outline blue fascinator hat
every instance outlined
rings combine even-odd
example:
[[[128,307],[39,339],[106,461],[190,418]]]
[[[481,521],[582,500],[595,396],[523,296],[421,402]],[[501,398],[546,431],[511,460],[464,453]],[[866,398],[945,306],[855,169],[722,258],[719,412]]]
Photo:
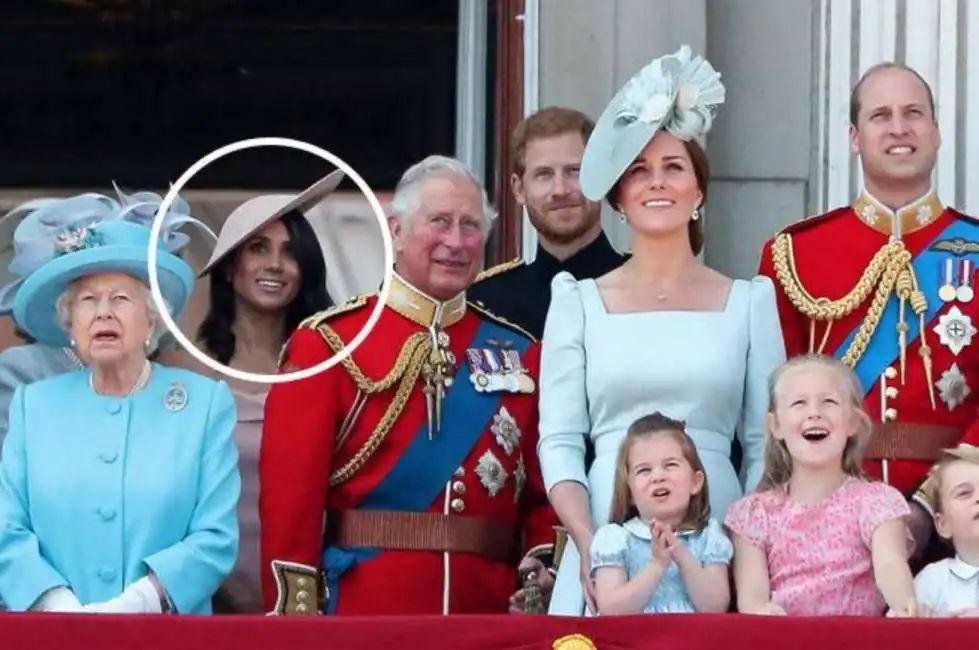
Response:
[[[618,92],[600,116],[585,148],[579,177],[583,195],[590,200],[597,201],[605,197],[626,170],[659,131],[665,131],[684,141],[694,140],[703,146],[705,137],[712,125],[716,109],[725,99],[725,90],[719,73],[702,57],[693,55],[688,46],[682,46],[676,53],[655,59],[632,77]]]
[[[24,216],[14,232],[14,257],[8,270],[19,279],[0,290],[0,309],[6,308],[20,327],[36,340],[54,346],[69,345],[68,335],[60,325],[56,309],[57,300],[73,281],[92,274],[113,272],[126,273],[149,284],[148,252],[152,222],[163,198],[148,192],[127,195],[116,189],[116,198],[95,194],[86,194],[63,199],[40,199],[14,209]],[[175,318],[185,307],[194,287],[194,271],[178,254],[190,238],[176,229],[185,224],[192,223],[214,236],[207,226],[190,216],[186,202],[178,198],[165,216],[159,240],[157,271],[160,288]]]

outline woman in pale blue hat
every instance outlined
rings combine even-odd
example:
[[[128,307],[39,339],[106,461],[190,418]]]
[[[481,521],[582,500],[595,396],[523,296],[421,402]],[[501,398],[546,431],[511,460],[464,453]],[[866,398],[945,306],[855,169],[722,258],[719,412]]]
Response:
[[[677,53],[654,60],[631,79],[608,104],[587,144],[580,172],[581,190],[589,200],[606,200],[633,232],[633,255],[623,266],[596,280],[576,280],[567,272],[553,279],[553,295],[543,338],[540,389],[540,462],[549,496],[569,536],[552,595],[550,612],[571,615],[595,612],[591,566],[594,560],[627,556],[629,539],[592,539],[596,529],[608,521],[617,452],[631,422],[655,411],[684,422],[706,469],[712,518],[721,522],[728,507],[747,490],[751,491],[761,478],[768,375],[785,359],[773,288],[769,279],[732,280],[705,266],[699,259],[703,243],[703,216],[710,170],[703,143],[725,94],[719,75],[707,61],[683,47]],[[745,453],[741,477],[731,462],[731,447],[736,435]],[[596,456],[590,467],[585,466],[585,437],[593,442]],[[687,543],[695,543],[711,526],[691,533]],[[641,524],[635,533],[648,539],[649,527]]]
[[[13,279],[0,288],[0,316],[12,317],[14,296],[26,277],[48,260],[51,223],[66,214],[81,218],[86,214],[110,214],[115,218],[124,218],[149,225],[163,197],[147,192],[127,196],[116,187],[116,198],[93,193],[65,198],[51,198],[32,200],[13,208],[0,219],[0,238],[10,237],[9,251],[13,254],[7,271]],[[16,388],[21,385],[84,367],[84,362],[70,346],[55,347],[36,341],[15,324],[15,332],[26,344],[10,347],[0,353],[0,444],[7,431],[9,405]],[[170,207],[166,230],[161,239],[170,251],[177,254],[190,239],[175,229],[186,223],[194,224],[215,239],[214,234],[201,222],[189,216],[189,205],[179,196]]]
[[[23,278],[12,303],[16,324],[39,343],[57,348],[69,346],[88,362],[87,368],[19,386],[12,397],[0,471],[0,597],[10,611],[203,614],[211,612],[211,598],[235,563],[238,544],[237,504],[241,485],[233,436],[237,411],[228,385],[185,370],[163,367],[148,360],[165,329],[148,287],[149,228],[130,205],[95,200],[80,210],[79,203],[64,202],[48,210],[43,221],[48,236],[34,250],[45,262]],[[157,257],[158,282],[167,308],[176,319],[186,304],[195,282],[192,268],[167,249],[173,242],[172,223],[164,225]]]

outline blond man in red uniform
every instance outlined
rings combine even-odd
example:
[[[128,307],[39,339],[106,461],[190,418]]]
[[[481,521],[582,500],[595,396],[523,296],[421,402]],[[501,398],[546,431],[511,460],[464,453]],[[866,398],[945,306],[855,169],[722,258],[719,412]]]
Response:
[[[853,204],[788,226],[764,247],[759,271],[775,280],[786,350],[790,356],[811,351],[839,356],[855,369],[865,389],[865,406],[877,425],[866,452],[868,473],[897,487],[917,503],[911,522],[920,552],[931,533],[930,504],[925,492],[919,489],[940,450],[963,441],[979,442],[979,430],[975,426],[979,381],[979,341],[976,336],[979,302],[974,294],[979,248],[979,221],[942,205],[931,185],[941,139],[931,89],[918,73],[902,64],[884,63],[867,70],[851,94],[851,148],[860,158],[866,187]]]
[[[551,554],[556,519],[547,502],[537,461],[537,388],[539,346],[529,334],[466,301],[466,291],[482,266],[486,238],[493,215],[482,188],[464,164],[434,155],[407,170],[396,189],[390,222],[395,248],[395,274],[387,302],[371,336],[344,362],[312,378],[273,386],[267,399],[260,463],[260,510],[265,599],[274,614],[392,615],[478,613],[505,613],[518,585],[518,570],[533,570],[543,585],[551,580],[541,560]],[[313,367],[336,353],[360,331],[379,298],[372,294],[305,321],[291,339],[284,353],[283,370]]]

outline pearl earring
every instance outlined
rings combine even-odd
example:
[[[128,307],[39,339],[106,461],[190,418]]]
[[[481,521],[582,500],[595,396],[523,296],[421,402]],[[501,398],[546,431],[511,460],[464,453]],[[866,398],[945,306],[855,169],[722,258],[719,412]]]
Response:
[[[619,214],[619,219],[621,223],[625,224],[627,220],[625,214]]]
[[[695,208],[692,214],[692,221],[696,221],[700,218],[700,214],[699,207]]]

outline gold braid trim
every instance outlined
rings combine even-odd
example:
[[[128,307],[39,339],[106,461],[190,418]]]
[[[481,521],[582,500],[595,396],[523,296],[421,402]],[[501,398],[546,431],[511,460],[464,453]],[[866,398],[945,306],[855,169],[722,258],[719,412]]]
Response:
[[[515,258],[515,259],[495,265],[480,272],[474,280],[474,283],[487,279],[508,271],[519,268],[525,264],[522,258]]]
[[[902,270],[909,267],[911,256],[900,240],[889,242],[876,253],[855,286],[842,299],[815,298],[803,287],[796,267],[790,234],[782,233],[776,237],[772,248],[773,262],[777,278],[793,306],[812,321],[825,321],[829,324],[852,313],[874,292],[874,297],[866,317],[854,339],[844,355],[843,361],[853,367],[862,355],[876,329],[890,295],[894,290],[898,277]],[[810,335],[810,352],[815,351],[815,339]],[[822,353],[827,337],[825,337],[817,352]]]
[[[899,299],[899,316],[897,328],[900,352],[900,371],[903,384],[905,376],[906,348],[908,327],[905,318],[905,310],[907,303],[918,318],[921,339],[918,352],[925,372],[932,409],[936,408],[931,351],[926,338],[924,317],[927,310],[927,299],[918,285],[912,264],[912,256],[901,240],[894,240],[882,247],[873,257],[856,284],[843,298],[834,301],[824,298],[816,298],[803,288],[796,266],[790,233],[782,233],[776,237],[772,247],[773,263],[778,280],[793,306],[811,320],[809,352],[823,352],[833,322],[854,312],[874,292],[867,314],[841,360],[853,369],[864,353],[878,325],[892,293]],[[815,323],[822,320],[828,323],[820,347],[815,347]]]
[[[330,486],[335,487],[349,480],[361,469],[376,452],[383,442],[405,407],[420,374],[425,361],[432,351],[432,341],[427,333],[417,332],[410,337],[402,348],[391,370],[381,380],[373,380],[367,377],[349,356],[341,363],[353,379],[359,391],[365,395],[375,394],[386,390],[398,383],[397,391],[382,417],[366,442],[344,465],[331,473]],[[317,328],[329,346],[337,353],[344,348],[344,343],[337,333],[325,323],[320,322]]]

